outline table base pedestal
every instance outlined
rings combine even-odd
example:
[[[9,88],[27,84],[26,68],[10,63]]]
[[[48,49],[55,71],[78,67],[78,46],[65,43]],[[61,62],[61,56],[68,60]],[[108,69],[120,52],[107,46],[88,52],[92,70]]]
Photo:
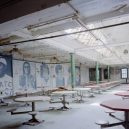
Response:
[[[59,110],[65,110],[70,109],[68,107],[64,106],[58,109]]]
[[[81,98],[74,100],[74,102],[79,103],[84,103],[88,101],[89,100],[84,100],[81,96]]]
[[[32,126],[42,123],[40,122],[44,122],[44,120],[40,121],[37,119],[36,118],[37,112],[36,112],[32,111],[34,112],[30,112],[28,113],[32,116],[32,120],[31,118],[28,122],[22,123],[28,125],[32,125]]]
[[[30,119],[29,121],[22,123],[25,125],[30,125],[34,126],[39,124],[43,122],[44,122],[44,120],[40,121],[36,119]]]

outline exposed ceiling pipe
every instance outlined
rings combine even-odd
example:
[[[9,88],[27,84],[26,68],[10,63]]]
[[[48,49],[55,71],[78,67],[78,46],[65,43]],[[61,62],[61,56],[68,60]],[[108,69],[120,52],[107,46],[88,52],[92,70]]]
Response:
[[[100,27],[98,27],[86,30],[73,32],[72,33],[58,34],[60,35],[47,36],[42,38],[38,38],[26,40],[20,41],[9,43],[0,44],[0,46],[5,46],[19,44],[26,43],[34,41],[38,41],[46,39],[51,39],[65,36],[73,35],[78,33],[82,33],[92,31],[99,30],[103,29],[110,28],[118,26],[125,25],[129,24],[129,22],[124,22],[122,23],[109,25]]]
[[[66,64],[71,62],[65,62],[53,63],[48,63],[41,61],[34,61],[27,59],[18,59],[14,58],[13,60],[17,60],[20,61],[18,60],[23,61],[27,61],[36,63],[40,63],[51,64]]]

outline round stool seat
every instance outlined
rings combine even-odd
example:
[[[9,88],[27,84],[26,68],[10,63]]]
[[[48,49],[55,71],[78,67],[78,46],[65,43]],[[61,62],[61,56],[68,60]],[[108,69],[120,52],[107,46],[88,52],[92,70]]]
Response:
[[[115,111],[111,110],[106,110],[105,113],[115,113]]]
[[[109,121],[105,120],[98,120],[100,121],[96,121],[95,123],[102,126],[104,125],[108,125],[109,123]]]
[[[29,112],[30,115],[37,115],[38,112],[34,111],[33,112]]]

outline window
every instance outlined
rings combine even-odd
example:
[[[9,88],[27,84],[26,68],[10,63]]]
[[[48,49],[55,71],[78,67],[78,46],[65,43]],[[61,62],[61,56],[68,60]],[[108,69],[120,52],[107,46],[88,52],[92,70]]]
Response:
[[[126,68],[122,68],[121,71],[121,78],[124,79],[128,78],[128,69]]]

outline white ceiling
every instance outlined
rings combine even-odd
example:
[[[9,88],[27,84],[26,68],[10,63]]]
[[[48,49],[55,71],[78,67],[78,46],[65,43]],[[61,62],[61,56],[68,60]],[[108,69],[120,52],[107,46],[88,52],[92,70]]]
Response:
[[[120,23],[129,22],[129,0],[71,0],[70,2],[59,5],[24,16],[18,18],[4,23],[0,24],[0,38],[1,36],[0,44],[2,39],[6,38],[13,43],[17,43],[18,41],[22,41],[41,38],[46,38],[46,39],[24,42],[16,44],[16,46],[22,54],[17,53],[13,53],[14,58],[27,59],[42,62],[51,62],[53,57],[57,57],[60,61],[65,62],[69,62],[70,58],[69,53],[75,53],[76,57],[76,62],[84,64],[91,67],[94,66],[97,60],[101,65],[124,65],[129,64],[129,24],[106,28],[101,29],[93,31],[89,31],[72,35],[64,36],[59,36],[64,34],[68,34],[71,32],[85,30],[100,27],[116,24]],[[0,45],[0,51],[7,54],[15,46],[10,44],[8,45]],[[58,36],[54,38],[49,38],[52,36]]]

